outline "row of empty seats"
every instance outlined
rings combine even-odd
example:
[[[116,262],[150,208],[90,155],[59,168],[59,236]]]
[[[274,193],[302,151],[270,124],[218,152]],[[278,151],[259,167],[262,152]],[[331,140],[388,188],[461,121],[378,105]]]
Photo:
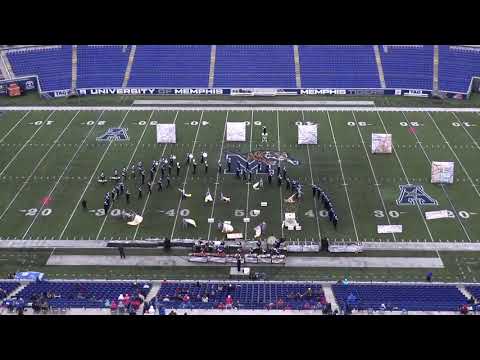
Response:
[[[294,53],[292,45],[218,45],[214,73],[214,87],[227,87],[296,88]],[[369,45],[301,45],[299,49],[300,74],[303,88],[381,88],[373,46]],[[138,45],[136,51],[128,83],[129,87],[208,87],[209,80],[211,45]],[[427,46],[380,46],[380,54],[387,88],[433,89],[433,65],[434,47]],[[70,89],[72,76],[72,46],[63,46],[14,50],[6,53],[16,76],[38,74],[43,91]],[[101,46],[79,45],[77,53],[77,87],[120,87],[126,72],[131,46]],[[453,46],[439,46],[439,88],[444,91],[467,92],[472,76],[480,76],[480,50]]]
[[[392,310],[423,311],[458,311],[459,307],[465,304],[468,299],[464,296],[456,286],[450,285],[362,285],[358,284],[352,285],[336,284],[331,286],[337,301],[338,305],[343,307],[348,305],[351,307],[362,310],[366,310],[370,309],[377,310],[381,309],[383,303],[388,308]]]

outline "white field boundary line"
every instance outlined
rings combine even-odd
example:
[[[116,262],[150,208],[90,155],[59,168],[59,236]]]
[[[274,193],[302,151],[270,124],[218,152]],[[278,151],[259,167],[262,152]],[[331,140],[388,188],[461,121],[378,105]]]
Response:
[[[27,145],[35,136],[46,124],[48,120],[55,112],[56,111],[52,111],[48,116],[33,134],[15,154],[12,158],[0,173],[0,178],[10,166],[25,148]],[[55,141],[52,145],[52,148],[55,144]]]
[[[463,223],[459,215],[457,210],[454,205],[445,188],[444,184],[439,184],[443,191],[447,199],[451,206],[456,218],[461,226],[467,238],[470,242],[472,241],[466,229],[465,228]],[[429,157],[427,153],[425,151],[420,140],[417,135],[416,132],[412,132],[415,137],[418,143],[430,166],[431,167],[432,162]],[[406,113],[401,112],[408,124],[410,122],[405,114]]]
[[[105,111],[102,111],[96,120],[95,123],[88,132],[74,154],[69,161],[65,167],[63,171],[50,191],[47,196],[50,197],[53,193],[60,182],[73,161],[77,156],[84,144],[91,134],[95,129],[99,121],[103,115]],[[42,203],[41,207],[37,212],[31,223],[27,229],[21,239],[24,240],[29,231],[36,221],[41,212],[45,208],[45,203]]]
[[[344,176],[342,164],[337,145],[329,113],[327,110],[327,114],[331,131],[334,142],[335,149],[337,154],[339,167],[340,168],[344,187],[350,212],[353,223],[354,229],[355,234],[357,243],[359,243],[360,242],[357,231],[356,224],[352,209],[346,181]]]
[[[110,147],[114,141],[110,141],[107,147],[98,162],[84,190],[78,200],[70,215],[70,216],[61,233],[57,238],[58,239],[62,239],[62,238],[72,219],[80,203],[88,189],[88,188],[91,183],[97,172],[99,167],[107,153]],[[118,126],[118,128],[122,126],[130,111],[127,111],[123,117],[121,122]]]
[[[217,192],[219,181],[220,172],[219,172],[217,168],[217,173],[215,185],[214,196],[210,218],[213,218],[214,214],[215,205],[217,197]],[[222,162],[223,149],[226,135],[226,131],[229,113],[229,111],[227,111],[226,116],[223,135],[220,153],[219,156],[218,161]],[[211,240],[210,239],[212,223],[209,223],[209,228],[208,232],[207,241]]]
[[[427,113],[430,118],[440,134],[451,151],[457,160],[465,174],[469,180],[474,190],[479,197],[480,197],[480,193],[466,169],[454,150],[438,126],[436,122],[429,112]]]
[[[179,106],[86,106],[0,106],[0,111],[93,111],[151,111],[155,110],[162,111],[192,111],[196,112],[203,111],[253,111],[293,111],[291,112],[308,111],[314,112],[323,111],[344,111],[348,112],[352,111],[359,112],[363,111],[368,112],[462,112],[475,113],[480,112],[480,108],[462,108],[428,107],[334,107],[319,107],[291,106],[287,107],[277,106],[260,107],[244,106],[197,106],[193,107]]]
[[[0,139],[0,143],[3,143],[4,141],[9,135],[22,121],[25,118],[31,113],[31,111],[27,111],[14,126]]]
[[[152,194],[148,193],[143,207],[142,209],[141,216],[143,217],[144,214],[149,200],[151,195]],[[165,142],[160,158],[161,159],[163,158],[168,145],[170,144],[166,143]],[[157,170],[152,181],[152,187],[154,184],[158,174],[160,173],[160,169],[157,169]],[[138,233],[139,228],[139,224],[135,230],[134,237],[133,235],[133,240],[135,240]],[[178,118],[178,111],[176,111],[174,119],[173,124],[176,124],[177,116]]]
[[[128,173],[128,169],[130,169],[130,164],[131,164],[140,144],[148,127],[150,126],[150,122],[152,118],[155,111],[152,111],[149,116],[148,120],[147,120],[141,135],[131,156],[126,167]],[[110,212],[108,210],[104,217],[102,223],[96,236],[96,240],[98,240],[100,235],[109,216]]]
[[[357,119],[354,112],[352,112],[353,117],[356,125],[357,130],[360,136],[363,147],[370,167],[375,182],[375,186],[382,204],[383,209],[389,225],[391,225],[390,217],[386,207],[385,204],[383,197],[380,190],[380,185],[378,182],[373,166],[371,162],[370,156],[367,150],[364,140],[363,136],[358,125]],[[392,233],[393,238],[395,243],[397,241],[396,238],[395,233]]]
[[[253,134],[254,120],[254,112],[253,109],[251,113],[250,128],[251,129],[250,134],[249,153],[251,153],[252,149]],[[245,218],[250,218],[249,211],[249,197],[251,183],[248,180],[246,184],[247,186],[246,205]],[[244,224],[245,231],[244,238],[245,242],[247,239],[248,224],[246,221]],[[247,163],[248,161],[248,155],[247,157]]]
[[[173,237],[180,208],[182,201],[182,195],[180,195],[180,197],[177,208],[173,226],[172,225],[172,230],[170,235],[170,239],[173,239]],[[194,152],[198,136],[202,121],[204,113],[202,110],[201,115],[198,124],[197,131],[194,140],[191,152],[189,152],[193,154]],[[182,187],[184,190],[188,179],[188,175],[190,167],[190,163],[189,163],[186,170],[185,175],[185,179],[183,183],[183,187]]]
[[[22,184],[20,188],[16,193],[13,198],[10,202],[7,207],[0,216],[1,221],[5,215],[12,205],[18,196],[20,195],[24,188],[33,176],[50,152],[56,145],[56,144],[61,137],[69,127],[73,121],[80,112],[76,112],[76,113],[67,125],[62,131],[58,137],[54,140],[52,144],[42,157],[38,162],[30,174],[27,178]],[[39,129],[44,125],[42,124]],[[50,115],[54,114],[52,112]],[[47,120],[43,123],[45,124]]]
[[[406,182],[407,180],[407,185],[411,185],[411,183],[407,175],[402,163],[396,150],[396,146],[393,142],[392,146],[392,150],[399,164],[404,175]],[[434,240],[427,222],[418,203],[416,203],[416,206],[422,219],[430,238],[431,242],[434,242]],[[377,112],[377,114],[382,124],[383,128],[386,133],[390,133],[387,129],[379,112]]]
[[[315,211],[315,216],[317,228],[318,235],[319,237],[319,242],[322,238],[321,231],[319,223],[319,218],[318,220],[319,214],[316,196],[313,196],[313,200]],[[313,171],[312,169],[310,153],[309,149],[309,145],[307,143],[306,148],[307,146],[307,152],[308,156],[310,173],[311,177],[311,184],[313,187],[314,183]],[[301,113],[302,115],[302,121],[305,122],[305,118],[303,110]]]

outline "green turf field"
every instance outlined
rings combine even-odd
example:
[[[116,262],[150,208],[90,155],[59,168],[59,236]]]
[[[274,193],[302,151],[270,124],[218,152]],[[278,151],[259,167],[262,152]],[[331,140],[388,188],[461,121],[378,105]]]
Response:
[[[0,118],[0,233],[1,239],[118,239],[137,240],[151,238],[223,239],[215,224],[209,225],[206,219],[231,220],[233,227],[250,240],[254,235],[253,227],[264,220],[268,226],[267,235],[302,241],[328,237],[331,241],[388,242],[478,242],[480,235],[480,226],[478,210],[480,170],[478,166],[480,127],[480,117],[477,113],[419,112],[282,111],[68,111],[3,111]],[[298,166],[287,165],[288,174],[306,186],[304,200],[294,205],[283,202],[290,194],[286,189],[265,181],[264,191],[253,191],[251,186],[229,174],[217,173],[217,162],[228,150],[243,154],[257,150],[282,150],[301,162]],[[134,180],[126,181],[132,193],[131,205],[127,206],[123,197],[113,204],[113,210],[106,216],[100,216],[105,192],[112,189],[113,183],[103,185],[96,182],[101,170],[109,177],[114,171],[134,162],[143,161],[147,174],[153,160],[175,154],[182,164],[180,176],[173,169],[171,187],[160,193],[155,188],[150,196],[145,188],[141,201],[137,199],[137,186]],[[398,206],[396,201],[400,193],[399,186],[409,183],[420,185],[439,204],[427,206]],[[430,184],[430,161],[455,161],[455,184],[442,186]],[[312,199],[310,185],[314,181],[330,194],[339,217],[339,224],[336,231],[318,202]],[[396,153],[388,155],[371,155],[370,150],[371,132],[392,132]],[[246,142],[233,144],[223,140],[226,120],[231,121],[248,121]],[[318,124],[318,145],[297,145],[297,122]],[[156,144],[156,123],[175,123],[177,127],[177,144]],[[122,208],[131,208],[144,216],[144,222],[138,227],[130,227],[114,216]],[[128,128],[129,141],[101,142],[95,139],[111,127]],[[200,163],[195,176],[185,163],[186,154],[192,151],[198,161],[202,151],[208,152],[209,171],[206,175]],[[288,210],[296,212],[302,231],[281,230],[282,214]],[[424,221],[423,211],[450,209],[456,217],[447,219]],[[376,225],[389,224],[403,224],[403,234],[376,234]],[[186,217],[195,219],[198,228],[183,228],[181,220]],[[182,200],[176,188],[184,185],[193,198]],[[204,205],[203,199],[208,187],[215,198],[214,204]],[[261,125],[268,127],[268,143],[261,142]],[[220,191],[233,199],[227,204],[219,200]],[[82,210],[80,203],[84,197],[88,202],[89,211]],[[48,195],[51,199],[47,204],[41,203]],[[259,207],[262,201],[268,202],[268,207]],[[255,216],[252,210],[260,210],[260,214]],[[242,221],[248,215],[250,223]]]

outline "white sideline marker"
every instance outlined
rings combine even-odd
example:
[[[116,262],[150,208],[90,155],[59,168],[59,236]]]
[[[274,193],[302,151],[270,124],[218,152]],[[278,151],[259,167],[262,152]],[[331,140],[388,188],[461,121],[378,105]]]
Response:
[[[260,206],[263,207],[267,207],[268,205],[268,203],[266,202],[261,202]]]
[[[215,223],[214,222],[214,218],[208,218],[208,220],[207,220],[209,224]]]
[[[243,218],[243,222],[245,223],[249,223],[250,222],[250,218],[246,217],[248,218]]]

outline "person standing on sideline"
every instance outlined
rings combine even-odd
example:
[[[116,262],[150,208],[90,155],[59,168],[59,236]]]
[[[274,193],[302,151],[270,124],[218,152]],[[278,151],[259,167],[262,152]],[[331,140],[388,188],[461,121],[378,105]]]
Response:
[[[120,258],[123,259],[125,259],[126,258],[124,249],[121,245],[118,249],[119,249]]]
[[[432,280],[433,273],[432,272],[428,272],[426,278],[427,281],[429,282],[433,281]]]

